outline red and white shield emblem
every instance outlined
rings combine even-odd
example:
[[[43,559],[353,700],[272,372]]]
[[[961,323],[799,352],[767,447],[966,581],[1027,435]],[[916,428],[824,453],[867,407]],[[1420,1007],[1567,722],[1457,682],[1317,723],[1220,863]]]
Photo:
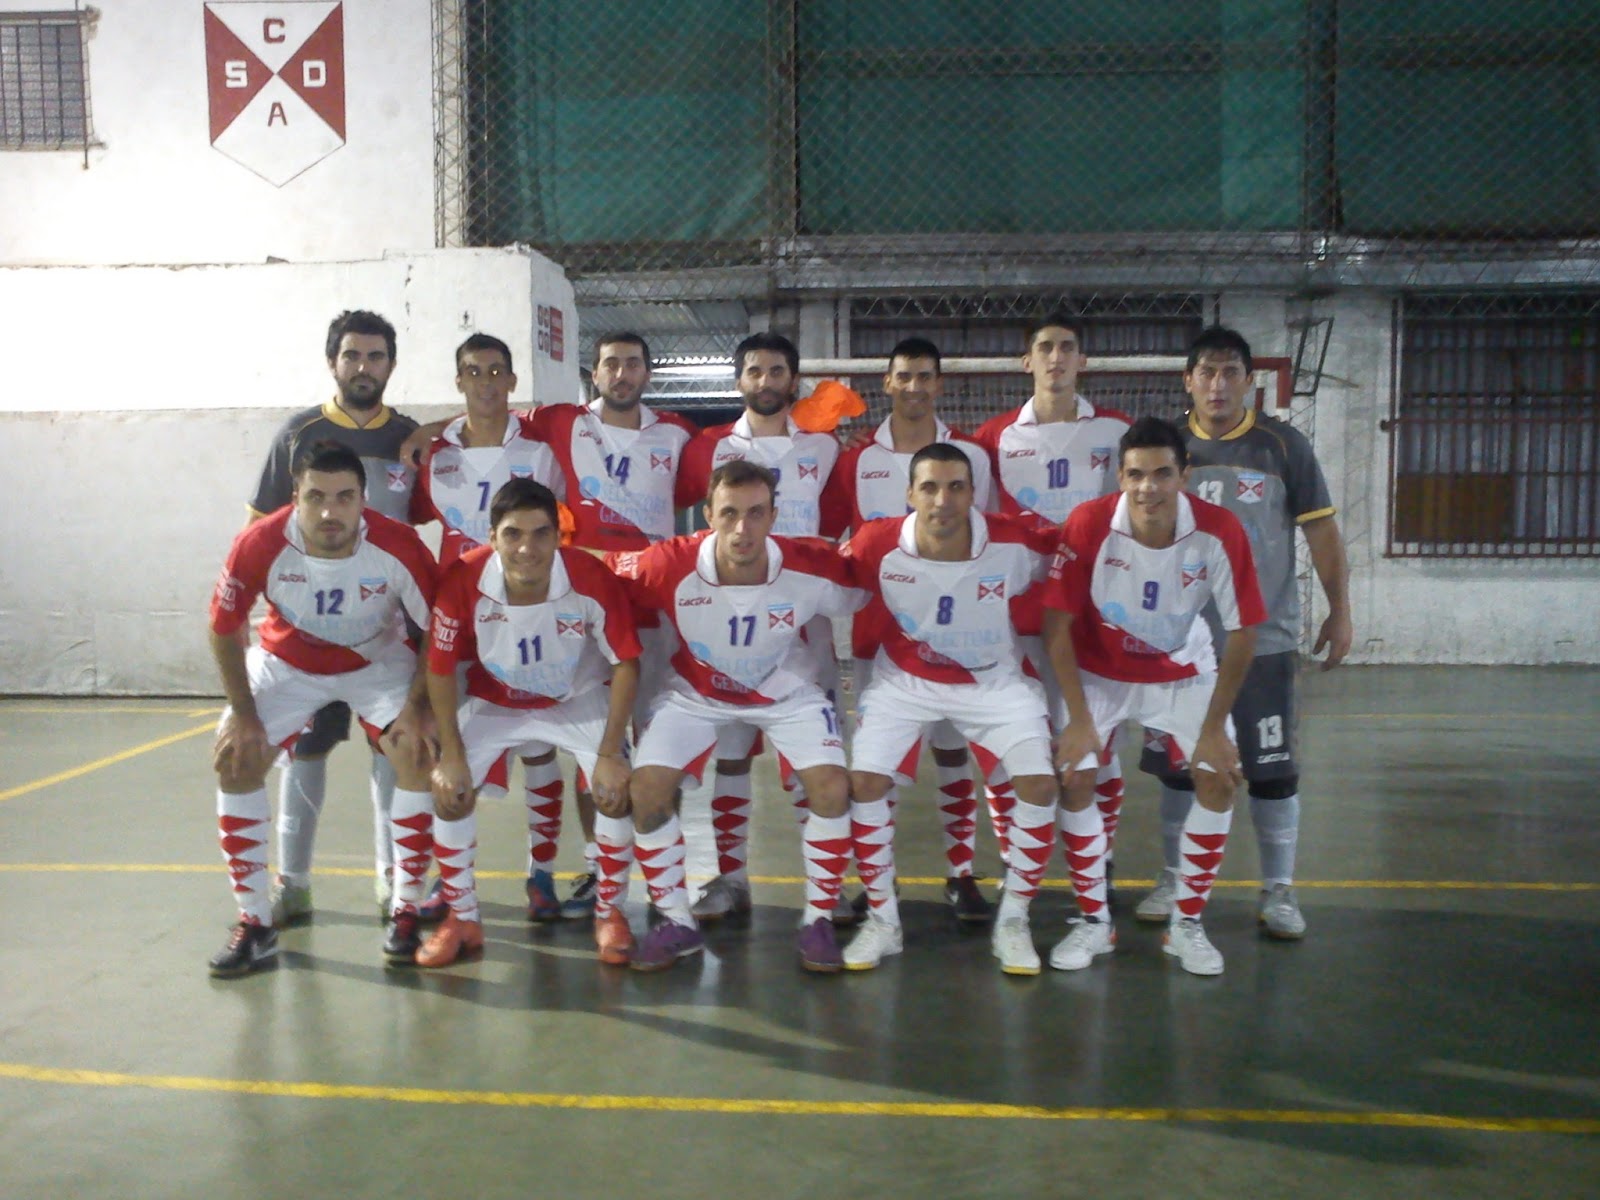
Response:
[[[217,2],[204,4],[204,16],[211,145],[272,184],[281,187],[345,144],[344,40],[342,3],[325,0],[279,0],[275,2]]]
[[[572,619],[558,617],[557,622],[558,636],[582,636],[585,632],[585,622],[582,618]]]

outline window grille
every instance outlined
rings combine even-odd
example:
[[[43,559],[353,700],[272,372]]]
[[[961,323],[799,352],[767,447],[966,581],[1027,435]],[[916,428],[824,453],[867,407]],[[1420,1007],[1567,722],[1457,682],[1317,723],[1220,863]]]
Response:
[[[86,35],[97,14],[92,8],[73,11],[0,13],[0,150],[84,149],[95,144],[89,100]]]

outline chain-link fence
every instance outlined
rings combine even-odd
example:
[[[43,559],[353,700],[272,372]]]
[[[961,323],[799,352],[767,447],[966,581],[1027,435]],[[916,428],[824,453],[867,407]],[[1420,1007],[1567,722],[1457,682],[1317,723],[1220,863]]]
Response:
[[[1070,283],[1206,290],[1247,284],[1449,286],[1600,281],[1600,11],[1592,0],[1188,0],[1184,1],[932,0],[913,6],[870,0],[688,0],[583,5],[564,0],[439,0],[439,237],[443,244],[531,243],[567,266],[591,299],[763,297],[837,288],[982,290]]]

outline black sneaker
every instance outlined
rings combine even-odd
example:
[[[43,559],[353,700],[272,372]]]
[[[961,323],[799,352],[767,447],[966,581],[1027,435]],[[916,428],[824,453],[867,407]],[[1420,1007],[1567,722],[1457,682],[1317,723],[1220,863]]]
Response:
[[[950,877],[945,882],[944,897],[957,921],[963,924],[977,925],[990,923],[993,918],[993,908],[983,896],[972,876]]]
[[[387,926],[387,935],[381,951],[387,963],[394,966],[414,966],[416,953],[420,946],[419,917],[416,912],[407,910],[392,915]]]
[[[855,896],[837,903],[831,915],[832,924],[837,928],[852,928],[861,924],[865,921],[870,904],[868,893],[863,889]]]
[[[271,965],[277,951],[277,934],[273,927],[242,920],[233,927],[226,945],[209,960],[209,970],[212,977],[227,978],[243,976],[263,965]]]
[[[1106,898],[1106,907],[1108,912],[1115,913],[1120,912],[1117,892],[1114,883],[1114,862],[1108,859],[1105,864]]]

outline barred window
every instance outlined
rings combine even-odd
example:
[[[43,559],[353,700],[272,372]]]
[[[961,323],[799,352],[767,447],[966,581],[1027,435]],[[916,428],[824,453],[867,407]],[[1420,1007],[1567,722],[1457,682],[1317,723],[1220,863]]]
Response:
[[[86,34],[97,13],[93,8],[73,11],[0,13],[0,150],[83,149],[94,144],[88,89]]]
[[[1591,557],[1600,555],[1600,295],[1408,296],[1397,304],[1396,384],[1388,430],[1391,440],[1390,555],[1409,557]]]

